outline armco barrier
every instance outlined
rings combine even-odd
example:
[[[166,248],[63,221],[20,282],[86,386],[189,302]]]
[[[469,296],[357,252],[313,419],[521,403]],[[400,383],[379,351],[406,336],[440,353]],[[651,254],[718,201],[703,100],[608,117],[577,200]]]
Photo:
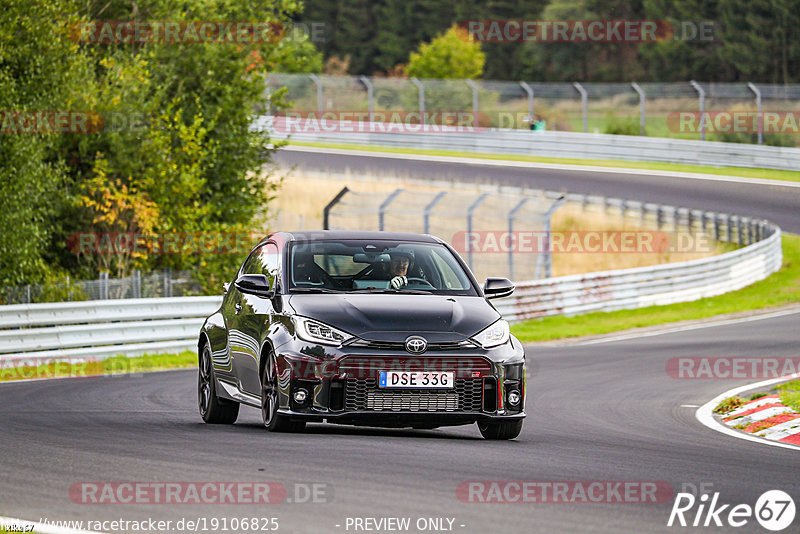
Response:
[[[465,133],[397,133],[397,127],[390,133],[373,132],[361,133],[371,123],[332,123],[324,128],[286,126],[285,117],[260,116],[254,123],[254,128],[271,130],[273,138],[299,141],[413,149],[537,156],[557,158],[603,160],[647,161],[720,167],[742,167],[793,170],[800,168],[800,149],[796,148],[650,137],[553,131],[537,131],[510,129],[488,129]],[[389,127],[382,128],[391,132]]]
[[[765,278],[779,269],[782,263],[781,235],[779,229],[773,227],[771,235],[765,239],[734,251],[702,259],[662,265],[566,276],[519,283],[515,292],[511,297],[497,301],[496,307],[507,320],[515,321],[551,315],[572,315],[590,312],[629,309],[689,301],[733,291]]]
[[[169,353],[196,349],[199,331],[204,319],[220,306],[222,297],[178,297],[173,298],[134,299],[0,306],[0,359],[35,358],[103,358],[120,354],[132,355],[163,352]]]

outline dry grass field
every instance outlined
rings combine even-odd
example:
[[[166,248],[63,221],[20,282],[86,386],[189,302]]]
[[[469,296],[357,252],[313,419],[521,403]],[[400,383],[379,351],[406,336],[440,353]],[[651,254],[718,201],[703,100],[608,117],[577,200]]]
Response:
[[[431,198],[433,192],[447,190],[473,194],[492,190],[497,191],[496,186],[476,185],[468,188],[440,182],[422,182],[397,178],[354,175],[347,176],[303,173],[295,169],[284,177],[276,199],[270,207],[271,217],[268,222],[269,230],[313,230],[322,228],[323,208],[345,186],[361,194],[357,198],[379,202],[390,192],[398,188],[425,193],[423,198]],[[699,252],[612,252],[605,250],[590,253],[580,247],[563,247],[564,252],[553,254],[553,276],[636,267],[701,258],[722,252],[722,247],[710,241],[711,246]],[[613,232],[634,232],[652,229],[642,227],[638,219],[621,217],[619,213],[604,213],[598,210],[584,210],[579,206],[567,204],[557,210],[552,219],[552,235],[560,233],[566,236],[565,243],[574,232],[584,237],[590,232],[608,233]],[[475,253],[473,268],[478,279],[492,274],[502,276],[507,275],[508,253],[481,254]],[[530,279],[534,276],[523,274],[532,270],[536,260],[519,251],[515,260],[515,279]],[[465,229],[465,222],[453,218],[454,224],[447,232],[441,229],[430,231],[449,241],[455,231]],[[359,215],[359,220],[351,220],[351,224],[376,229],[378,225],[366,219],[375,215]],[[419,231],[420,221],[409,222],[408,231]],[[342,219],[337,219],[340,226],[349,227]]]

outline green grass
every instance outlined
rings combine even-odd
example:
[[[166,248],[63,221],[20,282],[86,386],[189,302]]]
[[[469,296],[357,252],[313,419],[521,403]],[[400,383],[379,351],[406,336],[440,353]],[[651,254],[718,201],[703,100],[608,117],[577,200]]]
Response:
[[[714,408],[713,412],[719,414],[723,414],[728,412],[743,405],[746,401],[740,397],[736,396],[734,397],[730,397],[722,401]]]
[[[94,360],[81,362],[53,361],[36,365],[30,365],[22,359],[18,365],[11,362],[4,362],[0,368],[0,381],[10,381],[37,378],[81,377],[99,376],[114,374],[137,373],[162,370],[195,367],[198,359],[197,354],[191,351],[185,351],[178,354],[150,354],[141,356],[129,357],[121,355],[101,360]]]
[[[439,150],[422,150],[387,147],[366,146],[330,143],[316,143],[292,141],[291,145],[312,147],[406,154],[416,154],[440,156],[479,158],[491,160],[500,160],[578,165],[638,169],[657,170],[743,177],[749,178],[770,179],[785,181],[800,181],[800,171],[792,171],[731,167],[713,167],[651,162],[631,162],[615,160],[590,160],[516,155],[494,154]]]
[[[512,332],[523,342],[543,341],[582,336],[604,334],[637,327],[644,327],[686,320],[707,318],[722,314],[761,309],[800,302],[800,236],[783,233],[783,265],[781,269],[766,279],[734,292],[690,302],[603,313],[599,312],[570,317],[555,316],[521,322],[512,326]]]
[[[780,398],[782,403],[790,407],[796,412],[800,412],[800,380],[794,380],[777,386],[774,388],[780,392]]]

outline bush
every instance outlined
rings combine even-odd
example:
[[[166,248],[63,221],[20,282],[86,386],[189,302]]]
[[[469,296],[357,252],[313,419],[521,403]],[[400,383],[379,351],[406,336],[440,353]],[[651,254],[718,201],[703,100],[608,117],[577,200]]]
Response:
[[[640,125],[637,119],[630,117],[619,117],[615,114],[611,113],[606,116],[606,127],[603,133],[617,135],[627,135],[636,136],[640,135]]]

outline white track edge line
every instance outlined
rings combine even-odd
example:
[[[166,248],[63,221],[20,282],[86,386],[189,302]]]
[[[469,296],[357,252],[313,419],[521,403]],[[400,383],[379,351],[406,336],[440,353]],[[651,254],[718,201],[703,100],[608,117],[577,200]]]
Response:
[[[326,154],[334,154],[351,155],[363,157],[386,158],[409,160],[419,160],[446,163],[461,163],[471,165],[483,165],[488,166],[530,168],[571,171],[624,174],[725,182],[793,188],[800,188],[800,182],[782,180],[753,178],[675,171],[630,168],[624,167],[608,167],[588,165],[546,163],[469,157],[443,156],[420,154],[411,154],[344,149],[320,148],[292,145],[288,145],[280,148],[284,150],[302,152],[314,152]]]
[[[698,421],[705,426],[718,432],[741,439],[778,447],[790,449],[797,451],[800,447],[793,445],[758,437],[738,431],[720,424],[713,418],[713,410],[722,400],[748,390],[771,385],[791,379],[798,378],[799,374],[794,374],[737,387],[724,392],[707,402],[698,409],[695,414]]]

